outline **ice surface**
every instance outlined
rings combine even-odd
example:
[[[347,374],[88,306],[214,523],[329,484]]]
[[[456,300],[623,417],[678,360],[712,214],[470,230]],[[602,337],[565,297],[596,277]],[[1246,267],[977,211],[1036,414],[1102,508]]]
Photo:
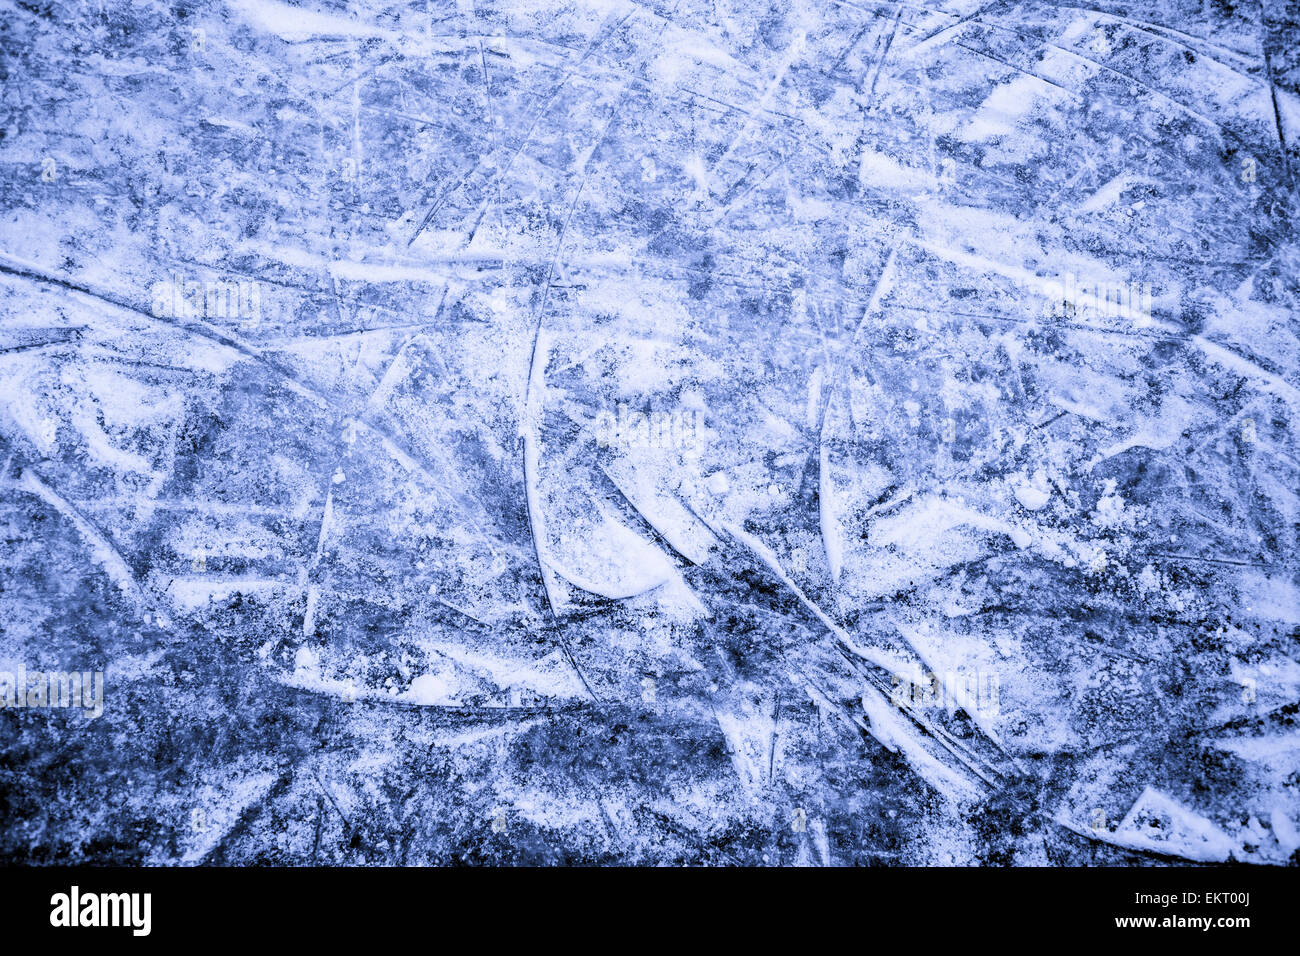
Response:
[[[0,691],[0,857],[8,861],[145,863],[678,863],[815,864],[1294,862],[1300,842],[1300,564],[1300,345],[1296,184],[1300,163],[1300,27],[1281,3],[755,2],[751,0],[58,2],[0,2]],[[16,674],[103,672],[103,716],[20,700]]]

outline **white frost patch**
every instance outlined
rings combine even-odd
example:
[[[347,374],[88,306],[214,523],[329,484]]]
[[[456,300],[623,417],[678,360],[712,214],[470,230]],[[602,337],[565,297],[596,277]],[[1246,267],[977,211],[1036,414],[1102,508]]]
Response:
[[[1132,806],[1111,837],[1116,844],[1136,849],[1162,853],[1202,862],[1225,862],[1242,852],[1238,843],[1207,819],[1148,786]]]
[[[188,611],[193,611],[206,605],[211,601],[227,599],[237,593],[256,595],[265,595],[282,590],[302,590],[296,583],[269,578],[245,577],[211,578],[190,576],[174,578],[167,586],[167,593],[177,606]]]
[[[333,36],[362,38],[381,37],[392,40],[398,38],[397,34],[344,17],[324,13],[300,6],[291,6],[278,0],[232,0],[232,4],[262,33],[270,33],[290,41],[308,40],[314,37]]]
[[[452,672],[447,671],[436,674],[428,673],[415,677],[403,699],[422,705],[450,705],[458,703],[459,683]]]
[[[1022,476],[1016,483],[1014,487],[1014,494],[1021,506],[1031,511],[1037,511],[1044,507],[1050,499],[1051,491],[1046,475],[1043,471],[1039,470],[1032,476]]]

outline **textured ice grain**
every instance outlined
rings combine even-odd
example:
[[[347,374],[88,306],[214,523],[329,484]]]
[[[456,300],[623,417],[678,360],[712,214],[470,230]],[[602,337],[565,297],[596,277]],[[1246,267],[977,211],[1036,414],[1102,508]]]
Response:
[[[1300,27],[1284,3],[1160,2],[528,2],[0,2],[0,859],[11,862],[356,864],[551,863],[870,864],[1295,863],[1300,845],[1299,321]],[[103,713],[87,704],[98,673]]]

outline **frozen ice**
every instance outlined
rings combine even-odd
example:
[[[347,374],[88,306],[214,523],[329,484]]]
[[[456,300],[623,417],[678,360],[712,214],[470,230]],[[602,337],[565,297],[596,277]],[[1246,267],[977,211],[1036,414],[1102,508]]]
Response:
[[[1295,862],[1300,842],[1300,448],[1299,25],[1283,3],[1124,2],[553,0],[0,1],[0,859],[13,862],[212,864],[686,863],[856,865]],[[103,714],[61,704],[60,677],[103,674]]]

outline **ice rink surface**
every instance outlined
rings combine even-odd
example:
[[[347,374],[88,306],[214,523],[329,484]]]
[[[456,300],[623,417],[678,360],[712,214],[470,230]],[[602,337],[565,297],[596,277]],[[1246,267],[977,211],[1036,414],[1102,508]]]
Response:
[[[8,862],[362,864],[668,863],[774,865],[1290,862],[1300,847],[1300,441],[1300,246],[1300,12],[1281,3],[661,0],[398,2],[0,2],[0,783],[0,858]],[[102,676],[102,714],[63,693],[70,673]]]

